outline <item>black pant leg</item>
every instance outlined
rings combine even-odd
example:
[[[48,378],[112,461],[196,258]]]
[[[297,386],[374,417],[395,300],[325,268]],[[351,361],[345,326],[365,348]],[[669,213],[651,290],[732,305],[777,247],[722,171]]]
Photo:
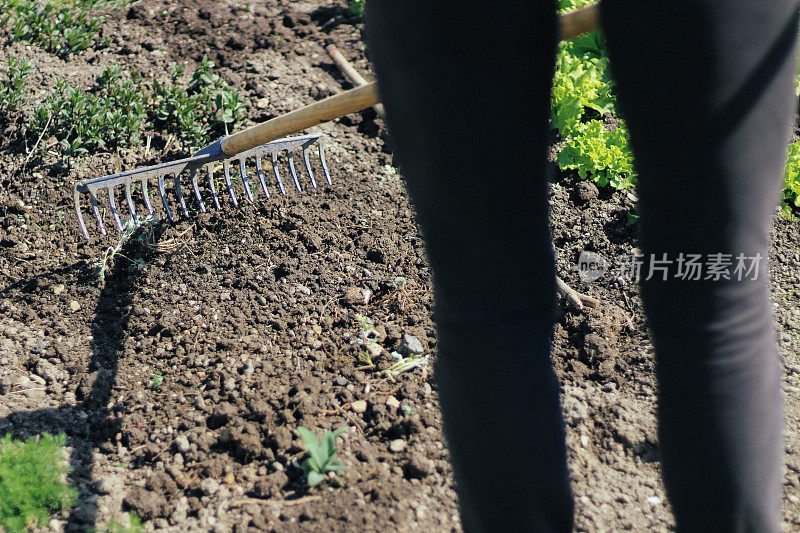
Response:
[[[690,0],[659,1],[603,0],[603,20],[621,108],[630,130],[638,169],[644,272],[651,257],[672,261],[674,277],[681,254],[701,254],[706,265],[713,255],[731,263],[731,279],[687,281],[657,275],[643,283],[644,303],[655,342],[660,393],[660,443],[665,480],[680,531],[778,531],[780,527],[783,403],[767,276],[768,233],[778,197],[796,98],[793,90],[796,72],[797,2],[784,0],[770,2]],[[760,258],[759,273],[740,280],[734,269],[739,254],[744,258]]]
[[[368,51],[378,77],[396,158],[402,167],[424,236],[434,277],[439,345],[436,372],[447,437],[456,478],[465,531],[570,531],[572,520],[572,503],[565,457],[564,431],[559,408],[557,382],[548,357],[554,301],[554,268],[547,223],[545,166],[548,135],[549,99],[556,43],[555,8],[553,2],[448,2],[369,0],[366,19]]]

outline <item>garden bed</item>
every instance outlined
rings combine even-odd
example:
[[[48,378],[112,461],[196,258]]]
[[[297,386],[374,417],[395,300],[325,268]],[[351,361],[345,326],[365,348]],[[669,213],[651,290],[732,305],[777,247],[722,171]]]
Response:
[[[174,65],[185,64],[187,77],[208,57],[224,84],[238,91],[248,121],[259,122],[349,87],[325,51],[325,43],[334,41],[362,73],[369,74],[359,21],[342,5],[317,1],[252,4],[230,0],[147,0],[96,12],[105,43],[63,58],[36,45],[0,37],[0,60],[26,58],[33,69],[20,112],[0,117],[0,433],[22,438],[43,433],[66,433],[77,505],[56,515],[46,530],[105,530],[111,520],[124,524],[134,510],[149,529],[185,531],[385,531],[460,531],[456,499],[429,358],[436,354],[429,269],[399,172],[393,165],[385,126],[372,109],[313,129],[324,133],[333,186],[270,198],[154,226],[145,240],[133,237],[108,264],[102,281],[97,266],[114,237],[86,243],[78,232],[71,195],[75,181],[190,155],[189,143],[147,124],[139,142],[65,156],[56,136],[26,134],[26,123],[60,77],[76,88],[92,89],[107,65],[137,72],[145,80],[168,80]],[[577,311],[564,305],[555,332],[553,356],[561,381],[579,530],[668,530],[673,524],[659,475],[652,354],[636,285],[614,282],[580,283],[575,265],[585,249],[612,259],[635,250],[635,226],[628,225],[633,199],[628,192],[599,189],[554,165],[551,187],[553,226],[560,275],[576,288],[604,302],[597,308]],[[776,216],[771,269],[781,351],[785,359],[788,409],[784,509],[786,530],[800,528],[800,314],[798,224]],[[300,466],[306,451],[297,429],[302,426],[318,434],[344,426],[339,455],[345,466],[332,478],[310,489]],[[394,350],[418,364],[405,372],[394,366]]]

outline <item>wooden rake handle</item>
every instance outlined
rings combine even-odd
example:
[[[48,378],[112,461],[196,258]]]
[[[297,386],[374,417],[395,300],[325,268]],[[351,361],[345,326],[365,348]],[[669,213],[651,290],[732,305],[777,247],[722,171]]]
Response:
[[[232,156],[255,147],[308,128],[377,105],[380,101],[376,83],[373,82],[335,95],[249,128],[225,138],[221,142],[221,148],[226,155]],[[596,4],[560,16],[560,39],[565,40],[599,28],[599,10]]]

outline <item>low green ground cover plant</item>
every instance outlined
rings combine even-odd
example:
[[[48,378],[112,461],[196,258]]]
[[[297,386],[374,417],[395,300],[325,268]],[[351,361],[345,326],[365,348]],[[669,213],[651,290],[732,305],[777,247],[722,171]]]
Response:
[[[63,80],[57,80],[53,89],[36,108],[28,123],[28,130],[33,136],[53,137],[59,142],[54,152],[70,157],[79,156],[89,152],[110,151],[138,145],[147,126],[151,126],[157,131],[175,136],[186,149],[198,148],[208,143],[212,136],[221,136],[242,121],[245,115],[245,108],[237,91],[230,88],[212,71],[214,64],[205,57],[201,64],[185,82],[183,67],[174,68],[168,81],[154,80],[147,84],[135,70],[125,71],[119,67],[106,67],[90,91],[82,90],[69,85]]]
[[[109,45],[108,38],[100,36],[101,23],[99,19],[90,15],[87,9],[79,4],[68,5],[30,0],[0,0],[0,29],[9,27],[9,35],[12,39],[37,45],[49,52],[65,58],[71,54],[79,53],[91,48],[102,48]]]
[[[326,431],[319,440],[310,430],[303,427],[298,427],[298,431],[305,444],[309,456],[303,462],[301,466],[306,476],[308,487],[314,487],[326,479],[328,473],[340,470],[345,466],[336,456],[339,450],[336,444],[336,439],[348,428],[340,428],[333,431]]]
[[[53,136],[60,143],[60,152],[68,156],[84,155],[90,151],[108,151],[133,145],[140,141],[146,115],[146,99],[141,90],[141,80],[136,73],[123,77],[121,69],[114,67],[107,67],[98,79],[96,88],[90,92],[83,91],[69,85],[63,80],[57,80],[54,88],[41,104],[37,106],[28,126],[29,131],[35,135]]]
[[[17,112],[26,92],[28,81],[28,77],[32,69],[25,58],[19,59],[9,58],[7,63],[8,69],[4,79],[0,79],[0,111],[8,114]]]
[[[50,513],[74,505],[78,492],[66,482],[65,478],[69,471],[63,453],[66,439],[64,434],[53,436],[45,433],[40,437],[32,437],[24,442],[12,439],[10,433],[0,440],[0,526],[8,533],[13,533],[27,530],[30,526],[44,525],[49,521]]]
[[[229,133],[229,129],[244,118],[245,107],[237,91],[229,88],[219,76],[213,72],[214,63],[204,56],[200,65],[192,74],[187,85],[179,82],[184,73],[183,67],[176,67],[172,70],[169,81],[162,83],[154,81],[150,87],[152,115],[157,123],[168,132],[176,134],[181,140],[195,146],[206,144],[212,134],[217,136]]]

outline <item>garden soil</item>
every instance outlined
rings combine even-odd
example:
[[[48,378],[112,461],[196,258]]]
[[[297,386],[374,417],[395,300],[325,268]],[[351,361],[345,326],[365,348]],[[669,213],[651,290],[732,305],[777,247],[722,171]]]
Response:
[[[438,407],[435,377],[425,364],[401,373],[389,373],[395,349],[436,354],[429,267],[399,170],[394,167],[386,127],[371,109],[314,129],[324,134],[333,185],[265,199],[159,225],[132,239],[108,262],[104,280],[96,267],[113,238],[84,242],[77,230],[71,194],[74,181],[189,155],[180,145],[155,132],[149,146],[73,159],[28,154],[36,140],[21,135],[21,124],[5,119],[0,126],[0,431],[24,438],[46,432],[67,434],[72,483],[80,491],[77,505],[58,514],[43,531],[105,530],[111,520],[124,525],[135,510],[150,531],[460,531],[456,494]],[[598,308],[578,311],[563,304],[553,340],[553,359],[560,378],[579,531],[667,531],[674,525],[660,478],[653,355],[636,286],[613,276],[582,284],[575,269],[579,253],[590,250],[610,259],[635,251],[637,234],[627,219],[635,199],[631,193],[600,190],[554,168],[551,178],[553,233],[561,276],[576,288],[602,301]],[[0,59],[27,57],[34,68],[27,114],[60,77],[88,89],[105,65],[119,65],[153,79],[166,78],[172,65],[197,66],[205,54],[216,63],[216,72],[243,95],[251,122],[261,121],[350,87],[323,49],[333,41],[361,72],[369,76],[360,20],[348,15],[345,6],[317,1],[248,3],[231,0],[146,0],[99,14],[111,47],[62,60],[37,48],[0,37]],[[800,314],[798,224],[776,217],[770,268],[787,397],[784,529],[800,531]],[[344,427],[339,455],[346,466],[327,482],[309,490],[300,467],[305,448],[296,430],[300,425],[315,432]],[[359,343],[372,324],[371,344]]]

